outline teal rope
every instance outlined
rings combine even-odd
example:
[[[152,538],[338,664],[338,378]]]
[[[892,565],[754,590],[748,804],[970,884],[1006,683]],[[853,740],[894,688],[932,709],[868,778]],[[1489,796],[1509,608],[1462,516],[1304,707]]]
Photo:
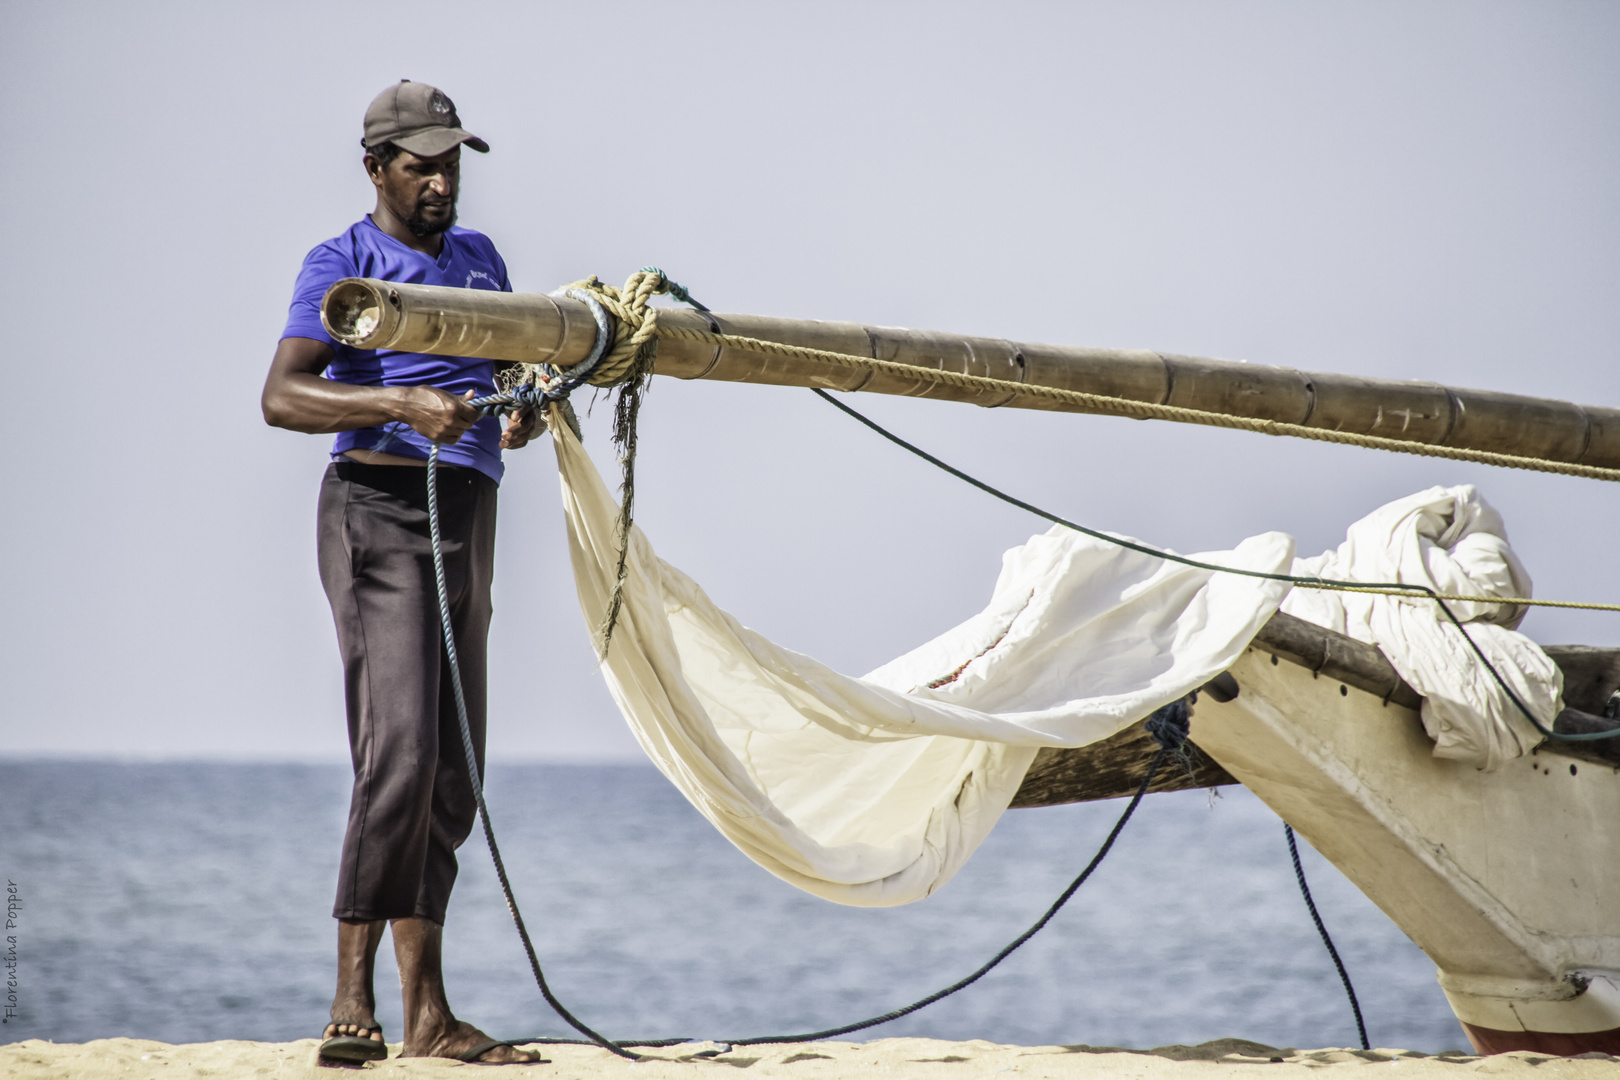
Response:
[[[676,300],[689,305],[701,312],[709,313],[711,309],[692,297],[686,288],[670,279],[660,268],[653,266],[644,266],[641,272],[656,274],[663,280],[667,293]]]

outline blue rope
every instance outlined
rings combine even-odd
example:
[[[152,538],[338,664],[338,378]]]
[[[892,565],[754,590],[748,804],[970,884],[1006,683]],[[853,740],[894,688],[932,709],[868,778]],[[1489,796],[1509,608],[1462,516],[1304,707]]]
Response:
[[[1317,909],[1307,883],[1292,827],[1285,822],[1285,834],[1296,878],[1307,908],[1342,982],[1352,1009],[1362,1048],[1366,1051],[1370,1046],[1359,1002],[1348,973]]]
[[[535,980],[545,1000],[567,1023],[591,1041],[617,1055],[633,1061],[640,1057],[606,1038],[575,1017],[551,992],[520,911],[492,828],[470,728],[449,605],[442,547],[436,483],[441,447],[435,441],[430,450],[427,470],[427,487],[430,536],[440,619],[468,773],[483,829],[507,906],[521,939]],[[544,387],[536,383],[522,384],[500,393],[471,399],[466,403],[487,416],[509,415],[543,407],[547,402],[563,400],[587,379],[601,362],[611,338],[611,329],[595,298],[583,297],[598,315],[598,332],[591,353],[579,364],[559,373],[549,365],[543,366],[553,376]]]
[[[464,694],[449,606],[439,521],[436,479],[439,462],[439,446],[436,442],[431,450],[427,471],[427,482],[430,534],[440,618],[461,735],[470,779],[484,832],[503,894],[529,960],[532,972],[546,1002],[571,1026],[597,1044],[617,1055],[636,1061],[639,1056],[617,1045],[581,1022],[554,996],[547,983],[519,909],[497,845],[484,795],[482,776],[478,767]]]

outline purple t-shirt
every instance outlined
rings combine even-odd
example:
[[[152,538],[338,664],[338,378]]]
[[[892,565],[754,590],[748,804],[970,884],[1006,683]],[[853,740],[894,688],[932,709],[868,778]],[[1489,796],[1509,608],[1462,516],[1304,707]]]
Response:
[[[382,350],[359,350],[332,339],[320,321],[320,301],[331,284],[344,277],[362,277],[408,283],[511,291],[505,264],[487,236],[472,230],[452,226],[443,236],[443,247],[437,259],[404,245],[375,226],[367,216],[339,236],[314,248],[306,257],[298,276],[283,337],[302,337],[328,343],[336,353],[324,376],[336,381],[369,386],[432,385],[460,397],[471,388],[477,397],[495,393],[491,360]],[[470,466],[499,482],[503,472],[499,443],[502,425],[497,417],[484,417],[454,444],[441,446],[440,459],[443,464]],[[331,450],[334,457],[352,449],[366,449],[426,459],[432,443],[404,423],[339,432]]]

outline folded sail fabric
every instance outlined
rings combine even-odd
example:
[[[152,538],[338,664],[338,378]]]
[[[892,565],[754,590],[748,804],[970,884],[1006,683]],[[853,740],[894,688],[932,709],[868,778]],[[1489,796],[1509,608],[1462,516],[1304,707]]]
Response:
[[[1439,757],[1466,762],[1487,771],[1526,753],[1542,738],[1440,608],[1432,600],[1296,588],[1283,603],[1283,611],[1378,646],[1405,680],[1424,697],[1421,716]],[[1530,598],[1532,582],[1507,542],[1502,519],[1472,485],[1431,488],[1383,506],[1349,527],[1344,544],[1315,558],[1296,560],[1292,574],[1330,579],[1423,585],[1443,594]],[[1560,710],[1562,672],[1540,647],[1514,629],[1527,611],[1522,605],[1452,601],[1449,606],[1518,698],[1547,727]]]
[[[715,606],[691,579],[658,558],[640,529],[632,530],[623,606],[602,671],[640,746],[677,787],[735,846],[778,877],[828,900],[859,906],[894,906],[924,897],[948,881],[979,845],[1011,800],[1039,747],[1085,745],[1113,734],[1225,671],[1278,607],[1287,584],[1188,568],[1056,527],[1007,553],[992,597],[983,612],[860,679],[841,674],[806,656],[777,646]],[[588,626],[599,625],[617,572],[617,505],[574,435],[560,423],[552,424],[578,596]],[[1267,532],[1229,551],[1200,554],[1201,561],[1267,572],[1286,572],[1294,556],[1291,537]]]

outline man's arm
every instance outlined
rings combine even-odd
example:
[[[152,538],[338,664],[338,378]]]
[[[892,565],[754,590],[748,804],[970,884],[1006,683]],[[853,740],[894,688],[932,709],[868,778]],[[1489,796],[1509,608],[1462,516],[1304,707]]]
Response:
[[[322,378],[322,374],[335,355],[330,345],[310,338],[290,337],[280,340],[260,399],[264,417],[268,425],[311,434],[336,432],[376,426],[393,421],[402,421],[431,441],[448,444],[456,442],[480,417],[479,412],[445,391],[430,386],[378,387],[353,385]]]

